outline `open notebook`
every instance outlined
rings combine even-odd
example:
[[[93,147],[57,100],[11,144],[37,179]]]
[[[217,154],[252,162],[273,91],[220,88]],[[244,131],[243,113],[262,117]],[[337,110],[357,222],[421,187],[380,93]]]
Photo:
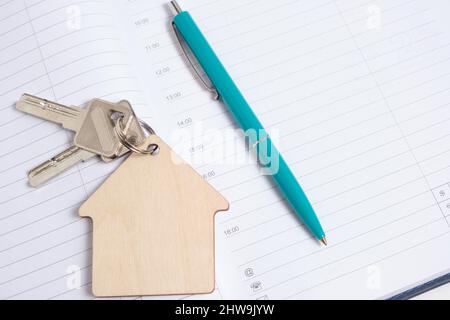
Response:
[[[278,194],[271,181],[254,166],[231,161],[204,163],[191,161],[199,172],[231,201],[231,211],[216,217],[216,260],[218,290],[210,298],[286,299],[315,298],[386,298],[450,272],[450,49],[448,1],[391,0],[379,1],[357,0],[186,0],[180,4],[192,13],[266,127],[277,133],[278,146],[308,194],[326,230],[330,246],[322,248],[301,225]],[[116,101],[126,99],[131,101],[139,116],[151,124],[170,145],[179,130],[194,131],[201,125],[203,131],[234,129],[235,125],[223,105],[214,101],[194,77],[181,53],[169,26],[169,15],[165,0],[103,1],[42,0],[0,0],[0,299],[38,298],[93,298],[90,293],[91,234],[90,221],[79,219],[77,209],[119,163],[105,164],[95,160],[79,165],[39,189],[29,188],[26,177],[27,170],[69,146],[71,135],[57,126],[17,112],[13,106],[22,93],[27,92],[70,104],[82,104],[95,97]],[[221,145],[206,138],[194,140],[184,149],[187,160],[195,159]]]

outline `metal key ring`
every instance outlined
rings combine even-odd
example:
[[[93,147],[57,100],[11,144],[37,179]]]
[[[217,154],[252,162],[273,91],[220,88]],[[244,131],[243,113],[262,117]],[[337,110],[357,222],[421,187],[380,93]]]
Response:
[[[128,140],[125,131],[124,133],[123,123],[124,115],[115,118],[115,126],[114,128],[117,135],[121,144],[126,148],[135,153],[145,155],[156,155],[159,150],[159,146],[156,144],[152,144],[148,145],[145,149],[132,143]],[[140,126],[150,135],[154,135],[155,131],[145,122],[139,119]]]

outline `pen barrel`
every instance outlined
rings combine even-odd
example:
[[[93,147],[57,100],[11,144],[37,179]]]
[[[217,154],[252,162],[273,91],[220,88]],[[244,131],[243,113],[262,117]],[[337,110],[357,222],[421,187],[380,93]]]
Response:
[[[272,174],[272,176],[278,186],[281,193],[285,198],[294,210],[294,213],[303,221],[305,225],[319,241],[326,236],[317,216],[311,204],[295,176],[281,155],[279,155],[278,171]],[[273,145],[272,150],[276,149]]]
[[[242,94],[223,65],[194,21],[188,12],[184,11],[175,16],[173,21],[189,47],[214,86],[217,90],[221,98],[228,107],[230,111],[244,131],[253,129],[257,130],[264,129],[246,101]]]
[[[307,197],[298,182],[296,178],[272,142],[268,134],[258,119],[235,83],[198,27],[188,12],[183,11],[174,17],[173,22],[199,63],[229,109],[231,114],[241,127],[245,133],[252,132],[252,134],[247,134],[250,144],[255,144],[257,150],[259,163],[269,170],[269,174],[273,177],[281,192],[286,199],[294,209],[295,213],[305,224],[318,239],[324,238],[324,232],[316,215]],[[275,158],[276,165],[272,162]]]

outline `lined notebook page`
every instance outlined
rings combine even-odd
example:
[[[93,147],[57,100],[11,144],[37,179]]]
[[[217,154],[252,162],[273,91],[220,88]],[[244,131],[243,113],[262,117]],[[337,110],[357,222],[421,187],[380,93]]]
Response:
[[[272,184],[254,165],[233,161],[238,155],[228,151],[220,163],[203,163],[197,160],[225,145],[211,138],[217,130],[238,128],[222,104],[212,101],[188,67],[169,27],[169,13],[164,0],[108,1],[0,1],[1,48],[0,75],[2,104],[0,126],[0,246],[0,298],[90,298],[90,222],[78,219],[77,208],[118,164],[106,165],[95,160],[79,165],[37,191],[27,186],[26,171],[70,145],[70,134],[53,125],[15,111],[13,104],[24,91],[68,103],[81,104],[96,96],[111,100],[129,99],[140,116],[152,124],[170,144],[175,145],[180,132],[192,133],[201,126],[205,139],[194,139],[179,149],[203,176],[227,197],[231,204],[231,210],[216,217],[216,275],[220,289],[212,297],[261,299],[318,298],[382,298],[449,271],[450,254],[445,245],[449,243],[450,153],[450,101],[449,86],[450,42],[447,34],[448,24],[441,16],[449,7],[444,1],[343,1],[186,0],[180,4],[192,13],[265,126],[276,133],[277,144],[309,196],[326,230],[330,246],[321,248],[290,211]],[[227,140],[242,145],[242,139],[230,135]]]
[[[107,177],[117,164],[104,164],[95,159],[75,167],[38,190],[28,186],[26,174],[28,170],[69,147],[72,134],[63,130],[58,126],[15,111],[14,102],[25,92],[70,104],[83,104],[95,97],[116,101],[127,98],[140,110],[147,109],[141,88],[131,70],[126,50],[119,38],[119,33],[114,23],[113,10],[108,6],[109,1],[1,1],[0,6],[0,75],[0,95],[1,99],[0,126],[0,299],[41,298],[62,298],[76,286],[77,297],[90,298],[91,231],[90,222],[78,217],[78,207],[95,188]],[[143,117],[151,117],[151,112],[141,112]]]
[[[220,288],[225,298],[277,299],[308,298],[383,298],[449,271],[450,257],[447,247],[450,237],[448,200],[450,176],[450,93],[449,88],[450,46],[447,24],[438,13],[448,11],[448,4],[442,1],[421,2],[408,0],[380,1],[206,1],[186,0],[181,4],[194,16],[265,126],[279,133],[279,147],[307,192],[326,230],[330,245],[324,249],[313,240],[277,193],[271,181],[251,165],[196,164],[197,170],[225,195],[231,203],[231,212],[218,214],[216,234],[217,275]],[[169,112],[174,127],[189,129],[201,124],[204,130],[236,127],[223,105],[215,102],[193,77],[168,27],[169,12],[154,2],[136,1],[132,5],[132,29],[141,38],[139,47],[148,57],[149,71],[157,80],[165,106],[160,112]],[[218,147],[206,139],[189,145],[186,155],[190,158]]]
[[[2,103],[0,110],[0,238],[0,299],[93,299],[91,292],[91,225],[89,221],[78,217],[78,208],[121,162],[105,164],[97,158],[75,167],[37,190],[28,186],[26,174],[28,170],[55,155],[71,145],[73,134],[55,125],[21,113],[15,110],[14,104],[24,92],[30,93],[67,104],[82,105],[96,97],[112,101],[129,100],[140,117],[150,123],[155,124],[154,107],[146,97],[150,94],[142,89],[150,84],[141,82],[141,74],[135,71],[146,61],[134,62],[134,56],[123,39],[124,33],[117,21],[118,8],[110,1],[89,1],[23,0],[17,1],[1,1],[0,6],[0,58],[0,95]],[[200,298],[222,298],[217,290],[213,295]],[[192,297],[175,297],[187,299]]]

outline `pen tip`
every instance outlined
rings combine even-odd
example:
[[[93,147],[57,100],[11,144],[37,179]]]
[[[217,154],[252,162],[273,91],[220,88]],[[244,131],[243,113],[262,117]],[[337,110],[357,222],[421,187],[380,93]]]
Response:
[[[320,239],[320,242],[326,246],[328,245],[326,238],[327,237],[324,237]]]

